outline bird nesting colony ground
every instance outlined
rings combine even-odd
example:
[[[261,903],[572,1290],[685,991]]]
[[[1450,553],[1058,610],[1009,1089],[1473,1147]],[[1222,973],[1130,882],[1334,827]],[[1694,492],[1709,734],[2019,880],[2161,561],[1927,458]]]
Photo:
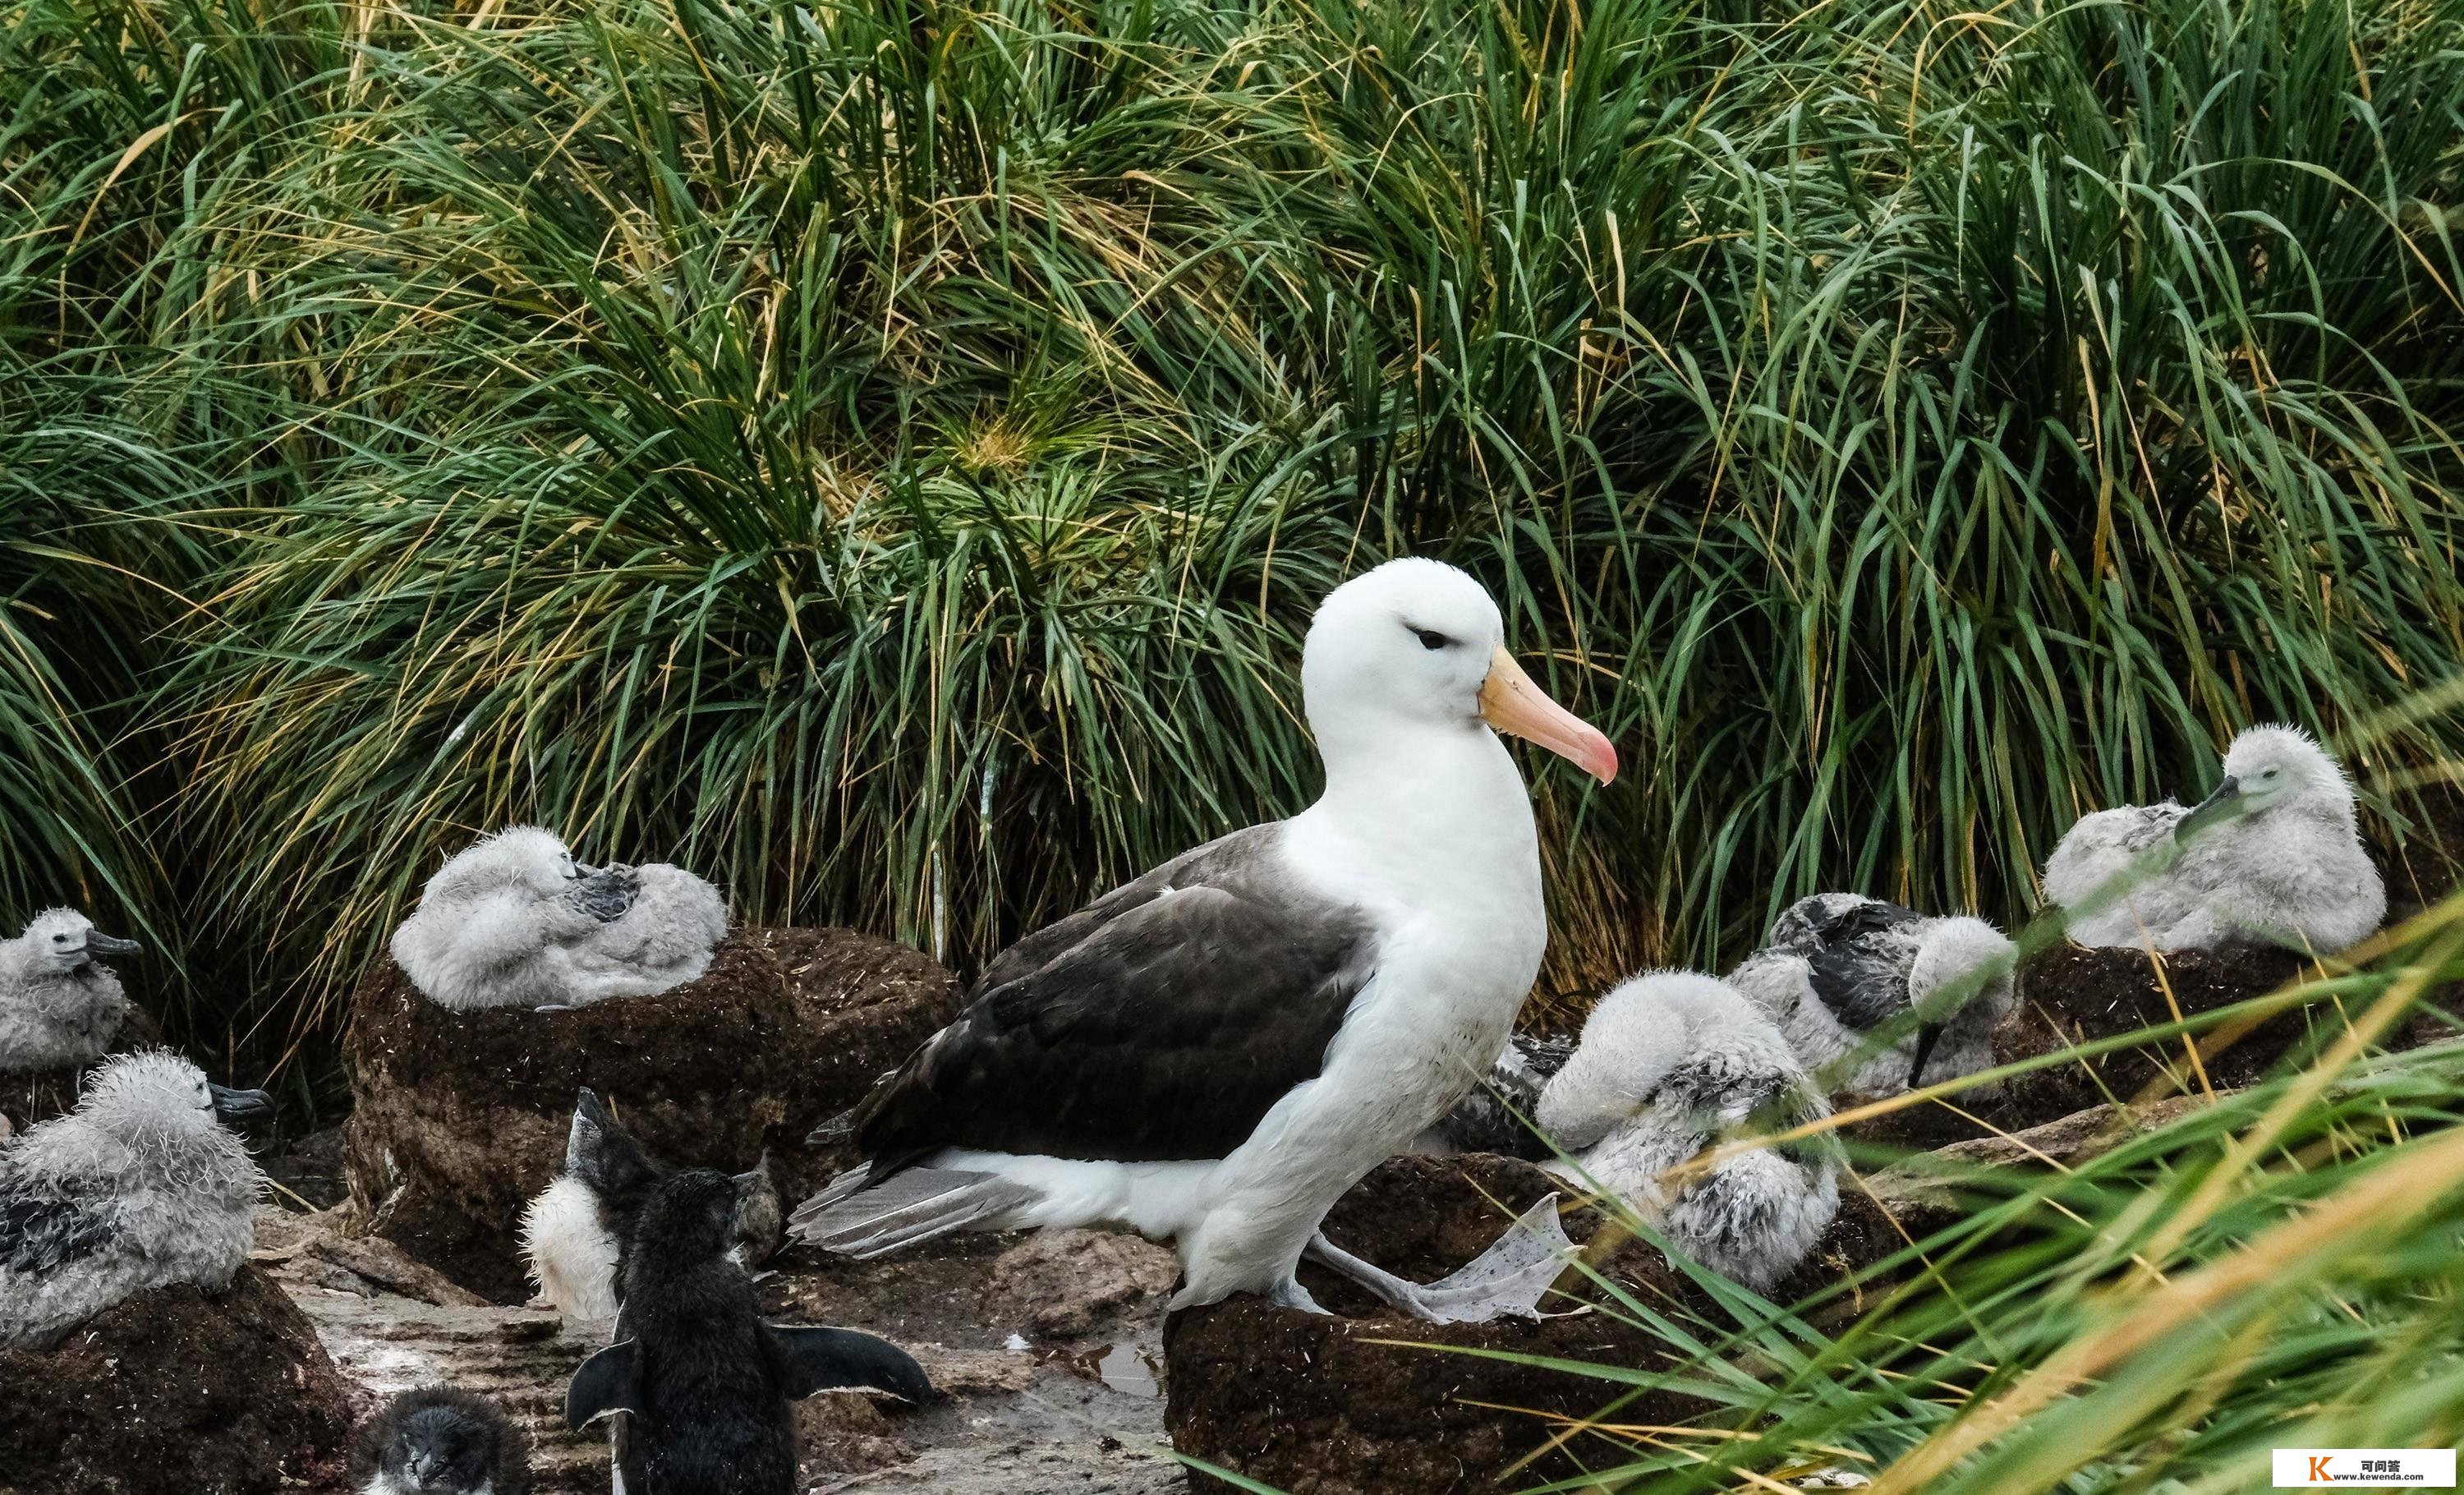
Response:
[[[5,1387],[6,1414],[0,1416],[0,1489],[34,1495],[268,1495],[286,1490],[340,1490],[346,1440],[360,1399],[339,1372],[307,1317],[262,1270],[244,1267],[230,1288],[217,1294],[184,1286],[143,1291],[83,1325],[65,1344],[47,1352],[0,1349],[0,1387]]]
[[[560,1012],[450,1012],[422,998],[390,961],[381,963],[359,987],[347,1055],[356,1104],[344,1135],[350,1195],[378,1232],[470,1289],[499,1303],[520,1303],[529,1293],[510,1223],[560,1168],[578,1088],[593,1088],[652,1154],[679,1165],[742,1170],[768,1150],[781,1189],[792,1200],[819,1187],[841,1158],[805,1143],[814,1127],[850,1107],[954,1012],[956,979],[930,959],[903,946],[841,930],[740,930],[720,946],[706,976],[669,992]]]
[[[1166,1330],[1170,1433],[1178,1450],[1282,1489],[1323,1495],[1519,1488],[1623,1462],[1629,1446],[1580,1433],[1544,1448],[1552,1435],[1600,1412],[1621,1390],[1613,1380],[1494,1356],[1527,1356],[1634,1371],[1679,1370],[1696,1348],[1642,1326],[1644,1312],[1691,1329],[1740,1323],[1737,1308],[1589,1207],[1565,1221],[1589,1264],[1617,1287],[1571,1272],[1559,1289],[1600,1309],[1533,1322],[1435,1326],[1395,1316],[1336,1279],[1304,1269],[1309,1286],[1338,1317],[1315,1317],[1246,1297],[1175,1315]],[[1836,1327],[1927,1265],[1919,1244],[1969,1209],[1943,1177],[2071,1165],[2247,1083],[2344,1027],[2337,1007],[2319,1002],[2205,1036],[2197,1062],[2179,1037],[2067,1060],[1975,1093],[1926,1100],[1845,1126],[1863,1178],[1842,1185],[1841,1210],[1808,1259],[1768,1299]],[[2302,975],[2303,961],[2277,951],[2189,952],[2158,962],[2142,953],[2056,947],[2022,968],[2023,1008],[1996,1033],[1996,1060],[2008,1065],[2190,1017],[2274,992]],[[1331,1240],[1398,1273],[1426,1281],[1469,1262],[1509,1218],[1563,1182],[1512,1159],[1474,1155],[1455,1159],[1395,1158],[1354,1187],[1326,1223]],[[1666,1427],[1716,1411],[1711,1402],[1662,1389],[1637,1394],[1610,1421]],[[2454,1037],[2456,1027],[2425,1011],[2397,1034],[2399,1049]],[[1427,1345],[1475,1350],[1477,1356],[1431,1352]]]

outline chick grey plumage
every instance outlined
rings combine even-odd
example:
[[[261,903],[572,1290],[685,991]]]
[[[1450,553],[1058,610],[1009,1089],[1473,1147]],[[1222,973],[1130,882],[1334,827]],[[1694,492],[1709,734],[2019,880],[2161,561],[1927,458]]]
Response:
[[[426,886],[419,908],[395,932],[390,947],[397,962],[425,996],[448,1008],[580,1006],[615,997],[657,994],[701,976],[727,928],[724,901],[715,887],[682,868],[664,864],[590,868],[577,863],[560,838],[538,826],[512,826],[450,858]]]
[[[1778,1025],[1804,1066],[1834,1092],[1879,1097],[1992,1067],[1994,1031],[2015,1009],[2015,946],[1989,923],[1968,915],[1933,916],[1857,893],[1832,892],[1800,899],[1772,922],[1766,946],[1734,968],[1727,979]]]
[[[1739,992],[1715,978],[1667,970],[1635,977],[1602,999],[1589,1017],[1577,1046],[1539,1095],[1534,1121],[1573,1160],[1546,1166],[1617,1194],[1697,1263],[1760,1291],[1773,1286],[1810,1252],[1837,1211],[1837,1149],[1826,1135],[1754,1148],[1678,1177],[1668,1174],[1733,1137],[1791,1129],[1831,1113],[1778,1028]]]
[[[433,1386],[398,1394],[355,1434],[349,1481],[355,1495],[527,1495],[531,1485],[527,1440],[491,1401],[457,1389]]]
[[[673,1168],[649,1154],[617,1121],[594,1090],[581,1088],[569,1131],[564,1172],[528,1203],[521,1223],[522,1249],[532,1276],[540,1288],[536,1301],[576,1319],[606,1324],[616,1318],[623,1242],[628,1239],[642,1204]],[[781,1241],[784,1210],[765,1153],[754,1169],[734,1177],[739,1191],[733,1259],[749,1269],[774,1255]]]
[[[1517,1032],[1510,1037],[1484,1080],[1422,1135],[1418,1151],[1438,1154],[1485,1153],[1536,1161],[1554,1156],[1554,1150],[1531,1123],[1543,1089],[1575,1051],[1574,1040],[1543,1038]]]
[[[566,1421],[575,1431],[601,1418],[621,1415],[615,1438],[615,1488],[623,1495],[791,1495],[798,1485],[794,1401],[827,1388],[872,1388],[920,1404],[934,1395],[923,1371],[906,1352],[875,1336],[840,1329],[772,1326],[761,1321],[751,1280],[728,1258],[737,1228],[739,1190],[735,1180],[710,1170],[686,1170],[662,1180],[643,1204],[625,1253],[623,1303],[614,1344],[586,1360],[568,1384]]]
[[[220,1123],[261,1116],[272,1109],[264,1092],[230,1090],[210,1084],[197,1066],[166,1051],[114,1056],[91,1076],[77,1110],[33,1128],[0,1151],[0,1345],[43,1347],[75,1325],[143,1289],[187,1282],[216,1290],[228,1286],[254,1242],[253,1214],[265,1180],[239,1138]]]
[[[0,1074],[79,1067],[100,1057],[118,1036],[129,1004],[117,974],[96,956],[140,953],[140,943],[104,934],[79,911],[56,907],[36,916],[18,938],[0,942]]]
[[[2333,758],[2306,734],[2289,726],[2256,726],[2237,735],[2225,755],[2219,789],[2194,807],[2174,801],[2090,813],[2066,832],[2045,867],[2046,897],[2068,912],[2068,934],[2082,945],[2172,951],[2241,944],[2280,944],[2323,955],[2339,954],[2376,931],[2387,907],[2381,875],[2361,844],[2351,785]]]

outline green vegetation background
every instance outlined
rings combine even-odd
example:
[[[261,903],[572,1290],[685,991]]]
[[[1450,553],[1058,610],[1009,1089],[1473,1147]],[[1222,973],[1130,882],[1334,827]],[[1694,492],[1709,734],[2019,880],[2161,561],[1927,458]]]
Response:
[[[1617,738],[1629,768],[1609,793],[1535,758],[1557,923],[1547,991],[1577,995],[1636,965],[1732,956],[1784,899],[1837,885],[2013,919],[2034,906],[2032,870],[2079,809],[2205,786],[2233,727],[2284,717],[2340,736],[2383,839],[2409,830],[2417,772],[2458,745],[2453,704],[2381,716],[2464,655],[2460,186],[2464,15],[2451,0],[2162,0],[1992,8],[1652,0],[1312,0],[803,4],[655,0],[361,6],[247,0],[6,0],[0,101],[0,912],[73,899],[153,936],[180,962],[183,1030],[214,1045],[313,1040],[444,848],[516,818],[561,826],[591,856],[685,861],[722,881],[746,918],[847,921],[913,939],[959,965],[1162,855],[1314,792],[1292,671],[1310,605],[1333,582],[1393,553],[1439,554],[1482,576],[1543,682]]]
[[[1314,790],[1291,672],[1310,605],[1333,582],[1393,553],[1440,554],[1489,583],[1536,675],[1617,739],[1628,772],[1605,794],[1535,758],[1557,930],[1543,997],[1562,1002],[1638,964],[1732,957],[1783,899],[1829,886],[2021,918],[2050,843],[2079,809],[2211,785],[2216,744],[2247,721],[2289,717],[2336,738],[2381,841],[2406,840],[2458,758],[2464,508],[2464,6],[2451,0],[2036,0],[1970,9],[1898,0],[1181,0],[286,4],[284,0],[0,0],[0,916],[71,898],[165,946],[176,1030],[206,1046],[316,1053],[344,990],[445,848],[513,818],[560,825],[592,857],[675,858],[720,878],[747,918],[847,921],[911,938],[961,966],[1111,879]],[[1824,1464],[1881,1471],[1887,1490],[2225,1492],[2262,1486],[2269,1447],[2450,1445],[2464,1433],[2464,1048],[2372,1049],[2464,956],[2464,904],[2451,898],[2311,985],[2178,1025],[2205,1031],[2307,1000],[2318,1040],[2283,1073],[2068,1169],[1981,1172],[1959,1222],[1909,1247],[1899,1286],[1786,1308],[1720,1284],[1722,1323],[1625,1307],[1689,1355],[1665,1374],[1599,1367],[1603,1394],[1679,1388],[1716,1415],[1573,1434],[1659,1491],[1754,1487]]]

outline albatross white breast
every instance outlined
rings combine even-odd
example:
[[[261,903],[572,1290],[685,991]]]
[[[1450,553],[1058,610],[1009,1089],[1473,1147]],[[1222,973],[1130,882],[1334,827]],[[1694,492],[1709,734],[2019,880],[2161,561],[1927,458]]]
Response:
[[[984,971],[964,1012],[865,1101],[852,1122],[868,1162],[798,1211],[795,1235],[830,1250],[868,1256],[956,1229],[1117,1222],[1177,1244],[1184,1271],[1176,1306],[1210,1303],[1243,1290],[1314,1308],[1292,1274],[1305,1249],[1412,1310],[1435,1317],[1477,1317],[1534,1302],[1493,1290],[1505,1266],[1543,1285],[1553,1272],[1554,1216],[1446,1282],[1422,1289],[1342,1255],[1316,1234],[1324,1212],[1369,1168],[1408,1145],[1488,1069],[1537,971],[1547,936],[1535,831],[1526,787],[1497,731],[1528,737],[1608,782],[1617,761],[1607,738],[1547,699],[1505,651],[1499,610],[1476,582],[1455,568],[1417,559],[1387,563],[1335,590],[1314,619],[1303,658],[1304,701],[1327,769],[1324,796],[1295,818],[1237,832],[1177,858],[1004,952]]]

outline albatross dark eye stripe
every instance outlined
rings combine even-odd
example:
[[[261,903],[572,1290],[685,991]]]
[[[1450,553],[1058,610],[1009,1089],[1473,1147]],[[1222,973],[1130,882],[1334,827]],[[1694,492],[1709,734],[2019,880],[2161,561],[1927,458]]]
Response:
[[[1414,633],[1424,649],[1434,651],[1451,647],[1454,641],[1448,636],[1436,630],[1428,629],[1406,624],[1407,629]]]

